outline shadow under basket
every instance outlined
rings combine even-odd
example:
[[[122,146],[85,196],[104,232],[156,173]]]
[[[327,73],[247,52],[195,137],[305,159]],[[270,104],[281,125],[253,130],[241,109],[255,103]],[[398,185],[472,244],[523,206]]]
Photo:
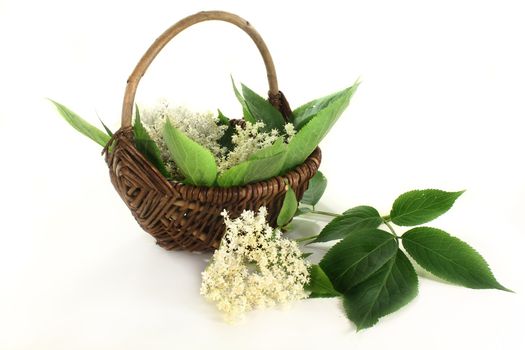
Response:
[[[196,23],[212,20],[224,21],[235,25],[247,33],[257,46],[265,64],[269,87],[269,101],[282,115],[285,121],[291,121],[292,113],[287,101],[278,87],[274,64],[266,44],[250,23],[240,17],[230,13],[219,11],[208,11],[198,13],[183,19],[166,30],[149,48],[138,63],[128,80],[123,103],[121,127],[112,137],[104,151],[113,185],[141,227],[155,238],[158,245],[168,250],[211,251],[218,248],[225,229],[224,221],[221,212],[226,209],[232,217],[236,217],[244,210],[257,210],[262,206],[266,206],[268,213],[267,220],[274,228],[285,197],[287,186],[292,187],[299,201],[308,187],[308,183],[318,170],[321,160],[321,152],[318,148],[301,164],[284,174],[267,180],[236,187],[225,188],[215,187],[200,187],[169,181],[135,148],[133,137],[132,118],[135,95],[140,80],[153,60],[166,44],[180,32]]]
[[[318,147],[304,163],[283,175],[266,180],[242,186],[226,188],[214,187],[200,187],[169,181],[155,168],[154,168],[134,146],[132,128],[119,130],[115,135],[112,149],[106,153],[106,161],[109,167],[111,180],[115,188],[132,213],[139,225],[157,240],[157,244],[168,250],[210,251],[218,248],[225,229],[223,218],[220,213],[225,209],[229,212],[231,217],[236,217],[244,210],[257,210],[262,206],[266,206],[268,211],[267,221],[274,227],[286,193],[287,183],[293,188],[298,199],[302,198],[310,180],[317,172],[321,159],[321,152]]]

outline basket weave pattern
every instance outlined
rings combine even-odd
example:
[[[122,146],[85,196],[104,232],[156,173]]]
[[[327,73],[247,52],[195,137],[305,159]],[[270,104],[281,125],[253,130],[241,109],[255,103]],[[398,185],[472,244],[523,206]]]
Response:
[[[218,248],[225,229],[223,218],[220,213],[226,209],[232,217],[238,216],[243,210],[256,210],[263,206],[267,206],[269,223],[275,227],[288,185],[293,189],[298,199],[302,198],[310,180],[318,170],[321,160],[321,152],[318,147],[301,165],[281,176],[242,186],[228,188],[210,187],[200,187],[169,181],[135,148],[131,123],[135,95],[138,83],[148,67],[156,56],[171,39],[187,27],[197,23],[209,20],[220,20],[234,24],[246,32],[258,47],[265,63],[270,90],[269,100],[281,113],[287,121],[292,112],[283,94],[278,89],[274,65],[267,47],[260,36],[247,21],[235,15],[220,11],[199,12],[178,22],[159,37],[143,56],[129,78],[124,98],[121,127],[113,136],[104,151],[113,185],[141,227],[155,238],[158,245],[169,250],[209,251]]]

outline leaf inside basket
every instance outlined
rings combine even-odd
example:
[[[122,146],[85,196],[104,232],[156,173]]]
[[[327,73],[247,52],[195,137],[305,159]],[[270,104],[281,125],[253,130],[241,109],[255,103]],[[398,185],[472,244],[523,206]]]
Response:
[[[221,146],[226,148],[230,151],[233,150],[234,146],[232,140],[232,136],[234,135],[235,131],[235,125],[223,114],[221,110],[218,110],[218,119],[220,124],[222,125],[226,125],[228,127],[225,131],[223,136],[219,139],[219,142]]]
[[[299,130],[311,120],[315,116],[321,111],[325,109],[342,97],[347,94],[348,89],[344,89],[344,90],[336,92],[327,96],[322,97],[309,102],[299,107],[293,111],[293,123],[296,130]]]
[[[288,151],[283,170],[288,170],[304,162],[306,159],[315,149],[341,115],[348,105],[351,98],[359,85],[359,81],[352,86],[335,94],[337,98],[330,98],[329,102],[323,104],[324,108],[317,110],[315,103],[311,102],[305,105],[310,105],[310,108],[305,107],[298,110],[302,110],[304,115],[308,115],[309,120],[298,132],[292,139],[288,145]],[[296,115],[295,119],[304,118]],[[307,112],[312,110],[312,114]]]
[[[74,128],[78,131],[104,147],[105,147],[110,138],[111,137],[91,124],[63,105],[55,101],[49,100],[54,104],[58,111],[61,116]]]
[[[138,108],[136,110],[135,120],[133,126],[134,138],[135,146],[140,153],[154,166],[167,178],[170,177],[169,173],[165,166],[161,156],[160,150],[143,125],[140,118],[140,114]]]
[[[172,158],[181,172],[185,177],[187,182],[194,185],[203,186],[212,186],[215,182],[217,175],[217,166],[213,154],[203,146],[191,139],[175,127],[167,120],[164,129],[164,138]]]
[[[287,146],[281,136],[275,141],[273,145],[256,152],[246,161],[234,166],[220,174],[219,175],[217,181],[219,186],[222,187],[239,186],[253,182],[267,179],[279,175],[286,156],[286,150]]]
[[[285,120],[279,111],[270,103],[265,99],[243,84],[242,84],[242,92],[247,106],[251,114],[256,121],[264,122],[264,126],[263,130],[268,132],[274,129],[278,130],[281,133],[285,133],[284,124],[285,126]]]
[[[256,121],[254,117],[251,113],[249,109],[244,98],[239,91],[236,86],[233,77],[231,77],[231,80],[234,92],[237,99],[241,105],[243,110],[243,119],[247,121],[253,123]]]

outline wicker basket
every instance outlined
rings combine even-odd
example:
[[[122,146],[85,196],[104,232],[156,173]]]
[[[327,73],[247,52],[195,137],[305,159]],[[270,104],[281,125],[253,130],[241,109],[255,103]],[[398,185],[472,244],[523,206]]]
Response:
[[[275,70],[271,56],[262,38],[246,20],[230,13],[218,11],[201,12],[183,19],[165,31],[152,45],[140,60],[128,80],[123,103],[121,128],[115,133],[104,151],[113,185],[130,210],[141,227],[156,238],[157,244],[166,249],[171,250],[209,251],[218,248],[225,229],[221,212],[225,208],[234,217],[246,209],[256,210],[263,205],[268,208],[268,220],[273,227],[283,202],[287,186],[292,186],[299,200],[307,188],[308,182],[316,172],[321,162],[321,153],[318,147],[301,165],[281,176],[243,186],[227,188],[193,186],[169,181],[153,166],[147,161],[134,145],[131,123],[135,94],[139,81],[155,57],[170,40],[183,30],[197,23],[210,20],[218,20],[232,23],[247,33],[258,47],[265,63],[269,85],[269,101],[288,119],[291,114],[287,101],[278,88]]]

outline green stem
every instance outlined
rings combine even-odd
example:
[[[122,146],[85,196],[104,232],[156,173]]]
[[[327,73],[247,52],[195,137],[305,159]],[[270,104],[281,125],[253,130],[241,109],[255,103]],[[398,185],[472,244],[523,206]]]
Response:
[[[320,235],[312,235],[314,236],[302,237],[304,238],[295,239],[296,242],[301,242],[311,240],[316,238]]]
[[[383,223],[388,227],[393,236],[394,236],[399,239],[400,238],[402,237],[397,236],[397,235],[393,227],[392,226],[387,220],[383,219]]]
[[[324,211],[313,210],[309,213],[313,213],[315,214],[327,216],[334,217],[338,217],[341,215],[335,213]]]

